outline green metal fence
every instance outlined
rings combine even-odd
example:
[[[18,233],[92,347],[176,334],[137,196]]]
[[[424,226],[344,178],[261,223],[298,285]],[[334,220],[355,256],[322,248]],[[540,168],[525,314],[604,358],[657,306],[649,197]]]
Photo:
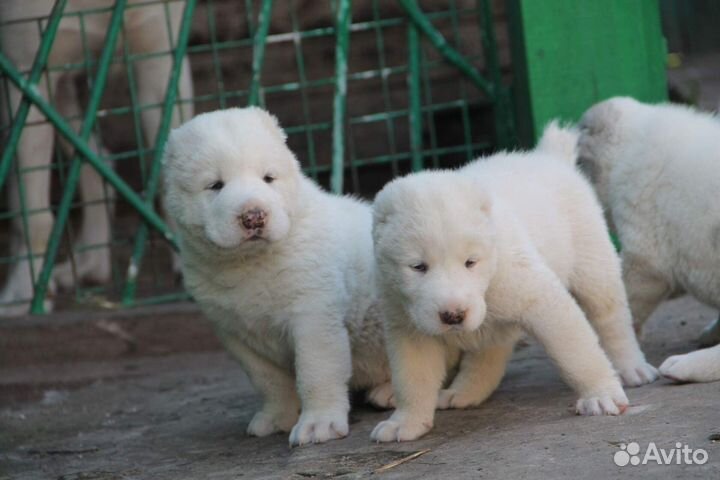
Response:
[[[0,278],[21,261],[30,269],[33,287],[27,298],[11,298],[7,305],[43,314],[48,294],[53,296],[56,308],[120,307],[185,299],[173,271],[170,250],[178,244],[157,208],[162,148],[171,127],[184,119],[177,116],[178,105],[192,105],[197,112],[240,105],[263,105],[278,115],[289,135],[289,143],[304,166],[306,173],[333,191],[371,195],[384,181],[402,172],[465,162],[485,151],[515,145],[515,132],[505,71],[509,61],[494,32],[500,15],[489,0],[428,2],[379,0],[315,2],[296,0],[274,1],[116,0],[85,11],[74,9],[72,0],[56,0],[53,9],[38,17],[0,20],[0,30],[26,21],[43,34],[30,69],[14,64],[6,53],[14,46],[5,41],[0,55],[5,119],[1,129],[6,140],[0,161],[0,185],[4,198],[12,175],[19,187],[20,209],[3,208],[0,214],[0,248]],[[112,220],[111,241],[100,245],[74,245],[83,200],[76,195],[82,170],[89,166],[101,176],[108,192],[103,202],[109,205],[117,198]],[[183,12],[168,51],[138,54],[128,49],[125,29],[129,16],[146,8],[175,4],[182,3]],[[84,285],[79,277],[68,294],[51,289],[54,270],[60,259],[73,265],[78,254],[92,248],[109,248],[112,261],[112,278],[100,285]],[[30,218],[39,213],[24,206],[23,180],[39,168],[49,169],[54,180],[54,200],[48,210],[55,218],[45,246],[31,245]],[[18,163],[18,149],[36,108],[59,136],[72,147],[70,155],[55,147],[52,157],[29,169]],[[44,95],[38,87],[52,75],[72,74],[87,88],[83,111],[78,118],[65,118],[56,107],[55,91]],[[133,74],[151,56],[163,55],[172,59],[162,103],[146,104],[139,98]],[[58,31],[70,17],[80,26],[79,39],[85,46],[82,62],[60,65],[49,62],[59,40]],[[93,51],[82,27],[90,15],[106,15],[108,26],[98,50]],[[143,138],[141,115],[150,109],[159,109],[161,116],[154,142]],[[177,93],[184,58],[190,58],[195,94],[187,99]],[[12,234],[26,243],[22,255],[10,243]],[[93,149],[92,138],[101,138],[109,147],[105,150]],[[22,100],[14,104],[7,92],[20,91]],[[110,85],[116,73],[125,80],[120,87]]]

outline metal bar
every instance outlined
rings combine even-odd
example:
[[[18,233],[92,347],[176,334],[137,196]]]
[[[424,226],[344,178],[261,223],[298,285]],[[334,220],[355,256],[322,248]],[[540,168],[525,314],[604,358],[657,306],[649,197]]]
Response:
[[[190,32],[196,0],[187,0],[180,26],[173,56],[173,65],[166,89],[161,121],[154,144],[154,154],[145,188],[144,197],[148,209],[152,209],[158,188],[162,163],[163,147],[168,137],[177,95],[177,87],[183,64]],[[149,232],[146,224],[141,224],[135,238],[133,252],[127,272],[127,277],[122,296],[122,302],[125,306],[133,303],[137,285],[137,275],[143,258]]]
[[[496,96],[494,107],[494,112],[496,140],[499,147],[508,148],[516,144],[513,110],[508,89],[503,85],[501,67],[498,52],[492,7],[489,0],[479,0],[481,11],[481,37],[488,71],[490,72],[491,80],[495,86]]]
[[[448,62],[457,68],[462,73],[468,77],[477,87],[490,97],[494,97],[496,93],[494,85],[479,74],[473,65],[468,62],[460,53],[451,46],[439,31],[437,31],[428,18],[422,11],[414,0],[398,0],[407,13],[410,19],[427,38],[444,58]]]
[[[420,171],[423,167],[422,144],[422,119],[421,88],[420,45],[418,29],[413,23],[409,23],[407,28],[408,40],[409,62],[409,70],[407,78],[409,90],[409,113],[410,135],[410,143],[412,156],[411,165],[412,171]]]
[[[268,33],[272,10],[272,0],[263,0],[258,20],[258,27],[253,40],[253,50],[252,73],[248,102],[250,106],[259,105],[260,81],[261,73],[264,61],[265,48],[267,43],[266,40]]]
[[[57,112],[20,74],[5,55],[0,52],[0,72],[4,73],[7,77],[25,96],[32,104],[36,105],[54,126],[57,132],[68,140],[68,141],[103,178],[140,214],[143,220],[162,233],[165,239],[177,250],[178,246],[175,237],[164,222],[152,209],[148,209],[142,198],[135,193],[117,174],[98,157]]]
[[[28,80],[28,84],[34,87],[39,81],[48,59],[67,1],[68,0],[58,0],[55,4],[50,14],[49,21],[44,33],[36,56],[34,60]],[[1,190],[7,177],[19,143],[20,138],[26,122],[30,107],[30,103],[24,96],[21,100],[16,113],[13,119],[13,125],[8,137],[5,149],[0,160],[0,190]]]
[[[73,201],[83,164],[80,156],[75,154],[73,158],[64,184],[63,193],[49,239],[41,272],[36,282],[30,311],[34,314],[45,313],[43,304],[62,237],[62,233],[65,227]],[[125,6],[128,0],[116,0],[115,6],[110,21],[95,77],[95,83],[92,88],[80,134],[83,141],[87,141],[91,133],[96,120],[96,115],[104,90],[117,39],[121,28]]]
[[[330,182],[331,191],[335,193],[342,193],[343,189],[344,166],[344,127],[346,108],[348,56],[351,15],[350,0],[338,0],[336,28],[335,86],[333,106],[332,155],[332,166]]]
[[[303,53],[301,36],[297,35],[293,42],[299,78],[301,100],[304,120],[305,125],[311,123],[310,107],[308,97],[307,78]],[[310,131],[305,131],[305,137],[307,142],[308,154],[307,158],[309,162],[312,176],[314,180],[318,180],[316,171],[317,163],[314,134]],[[289,7],[292,30],[295,33],[299,33],[300,29],[296,11],[296,4],[294,0],[290,0]]]

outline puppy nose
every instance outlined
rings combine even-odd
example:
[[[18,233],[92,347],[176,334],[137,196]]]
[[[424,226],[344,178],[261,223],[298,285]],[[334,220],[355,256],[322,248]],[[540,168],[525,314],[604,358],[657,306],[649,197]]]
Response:
[[[257,208],[253,208],[245,211],[240,216],[240,221],[243,227],[249,230],[259,229],[264,227],[267,215],[265,211]]]
[[[453,312],[447,311],[443,311],[439,313],[440,318],[442,323],[449,325],[456,325],[460,324],[464,321],[466,314],[466,310],[457,310]]]

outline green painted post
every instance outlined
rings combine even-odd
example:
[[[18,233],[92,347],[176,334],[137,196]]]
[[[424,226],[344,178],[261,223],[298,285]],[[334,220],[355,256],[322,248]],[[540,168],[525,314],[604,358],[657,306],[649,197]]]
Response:
[[[509,91],[503,83],[495,31],[494,17],[490,0],[480,0],[481,16],[481,39],[487,68],[496,92],[493,108],[497,145],[503,149],[512,148],[516,143],[513,111]]]
[[[548,121],[557,117],[569,121],[577,120],[582,113],[594,103],[616,95],[630,95],[642,101],[654,102],[666,100],[665,51],[657,0],[610,0],[599,2],[578,2],[574,0],[511,0],[509,4],[518,125],[521,145],[532,146]]]
[[[40,79],[47,62],[67,2],[67,0],[58,0],[51,11],[48,23],[43,35],[37,54],[34,60],[28,80],[28,84],[34,86],[38,83]],[[0,190],[1,190],[7,178],[23,130],[26,122],[30,107],[30,102],[23,96],[13,119],[13,124],[8,137],[5,149],[0,160]]]
[[[147,207],[152,210],[158,188],[162,164],[163,150],[168,137],[177,95],[178,80],[180,76],[188,42],[196,0],[187,0],[183,14],[173,55],[173,65],[165,92],[165,100],[163,104],[163,111],[155,142],[155,148],[150,170],[144,191],[144,196]],[[147,224],[141,224],[135,238],[133,253],[127,270],[126,281],[121,302],[125,305],[131,305],[135,296],[137,284],[137,276],[147,243],[148,229]]]
[[[272,0],[264,0],[261,7],[258,20],[258,27],[253,40],[253,49],[252,72],[251,82],[248,97],[248,105],[253,106],[260,105],[260,81],[264,58],[266,43],[272,11]]]
[[[339,0],[336,25],[335,85],[333,105],[333,124],[332,133],[333,137],[332,150],[332,166],[330,183],[331,191],[335,193],[342,193],[344,176],[344,128],[346,108],[348,55],[349,43],[349,34],[351,18],[350,0]]]
[[[34,293],[31,305],[31,313],[37,314],[44,313],[44,301],[62,236],[79,180],[82,167],[82,161],[80,156],[75,154],[64,183],[64,190],[49,239],[41,272],[35,284]],[[99,61],[93,87],[89,99],[80,135],[83,141],[87,141],[91,133],[96,120],[96,115],[104,90],[108,73],[112,61],[118,35],[121,29],[124,11],[127,0],[116,0],[108,28],[103,49]]]
[[[42,112],[53,125],[58,133],[67,139],[68,141],[103,178],[140,214],[143,220],[163,234],[166,239],[175,249],[179,247],[173,234],[164,222],[152,209],[148,208],[143,199],[134,192],[109,166],[104,163],[74,131],[62,117],[37,91],[33,85],[29,84],[15,68],[6,56],[0,52],[0,70],[23,94],[33,104]]]
[[[410,21],[407,28],[408,35],[409,69],[407,78],[409,93],[409,123],[410,127],[411,161],[411,167],[412,171],[417,171],[422,170],[423,166],[422,145],[422,118],[421,95],[421,68],[420,64],[421,48],[417,27]]]

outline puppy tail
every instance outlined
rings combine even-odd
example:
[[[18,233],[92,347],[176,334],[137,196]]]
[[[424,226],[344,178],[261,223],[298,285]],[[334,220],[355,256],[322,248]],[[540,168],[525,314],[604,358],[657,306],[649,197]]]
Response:
[[[545,128],[542,136],[537,145],[536,150],[542,152],[560,157],[564,159],[569,163],[575,165],[577,158],[577,151],[579,136],[579,131],[575,128],[571,126],[562,126],[558,120],[552,120]]]

